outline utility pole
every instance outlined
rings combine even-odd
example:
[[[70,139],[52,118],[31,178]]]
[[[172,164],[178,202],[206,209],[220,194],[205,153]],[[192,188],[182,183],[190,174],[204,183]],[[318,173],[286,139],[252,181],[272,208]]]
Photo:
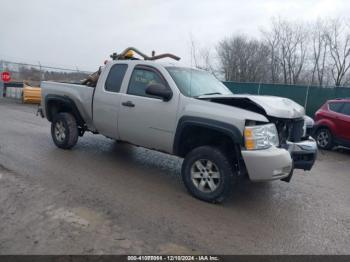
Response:
[[[42,67],[40,61],[38,61],[40,73],[40,82],[41,82],[43,78]]]
[[[260,95],[261,82],[259,82],[258,91],[258,95]]]

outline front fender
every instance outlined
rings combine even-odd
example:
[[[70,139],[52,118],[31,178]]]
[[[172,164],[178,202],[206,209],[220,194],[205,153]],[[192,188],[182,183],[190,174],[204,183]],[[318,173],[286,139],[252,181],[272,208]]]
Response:
[[[198,117],[190,116],[182,116],[179,120],[175,135],[173,148],[173,152],[178,155],[180,151],[180,145],[183,132],[187,127],[191,126],[202,127],[210,129],[221,132],[231,138],[234,143],[243,146],[244,142],[243,136],[239,129],[234,125],[219,121],[215,120]]]

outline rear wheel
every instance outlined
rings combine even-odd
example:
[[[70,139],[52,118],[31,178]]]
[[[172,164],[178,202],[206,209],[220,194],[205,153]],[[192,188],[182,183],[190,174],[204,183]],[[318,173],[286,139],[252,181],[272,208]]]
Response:
[[[54,142],[57,147],[64,149],[69,149],[73,147],[77,142],[79,134],[77,125],[76,120],[72,114],[68,113],[57,113],[53,118],[51,125],[51,135]]]
[[[329,129],[325,128],[319,128],[316,132],[316,136],[315,134],[317,144],[319,148],[329,150],[327,149],[331,149],[333,146],[333,137]]]
[[[202,146],[192,150],[186,157],[182,166],[182,177],[185,185],[189,192],[195,197],[204,201],[211,202],[222,202],[230,193],[232,189],[235,176],[233,172],[233,169],[228,158],[220,149],[209,146]]]

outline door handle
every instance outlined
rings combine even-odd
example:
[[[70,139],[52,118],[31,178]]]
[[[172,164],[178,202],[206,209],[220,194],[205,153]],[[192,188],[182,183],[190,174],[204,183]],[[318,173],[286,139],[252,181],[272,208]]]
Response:
[[[135,107],[135,104],[134,103],[130,101],[125,101],[127,102],[122,102],[123,107],[124,106],[131,107]]]

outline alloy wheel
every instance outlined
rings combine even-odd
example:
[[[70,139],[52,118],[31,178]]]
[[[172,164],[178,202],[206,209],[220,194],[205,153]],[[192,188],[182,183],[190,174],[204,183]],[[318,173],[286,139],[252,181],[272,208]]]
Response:
[[[329,135],[327,131],[322,130],[322,131],[318,133],[317,138],[316,137],[318,145],[324,148],[325,146],[326,148],[329,142]]]
[[[191,179],[196,188],[201,191],[206,193],[210,193],[215,191],[218,187],[220,183],[220,172],[216,164],[210,160],[206,159],[201,159],[194,162],[191,168]]]
[[[60,142],[63,142],[65,140],[66,136],[65,131],[66,133],[66,130],[62,121],[57,121],[55,125],[55,129],[54,131],[56,139]]]

